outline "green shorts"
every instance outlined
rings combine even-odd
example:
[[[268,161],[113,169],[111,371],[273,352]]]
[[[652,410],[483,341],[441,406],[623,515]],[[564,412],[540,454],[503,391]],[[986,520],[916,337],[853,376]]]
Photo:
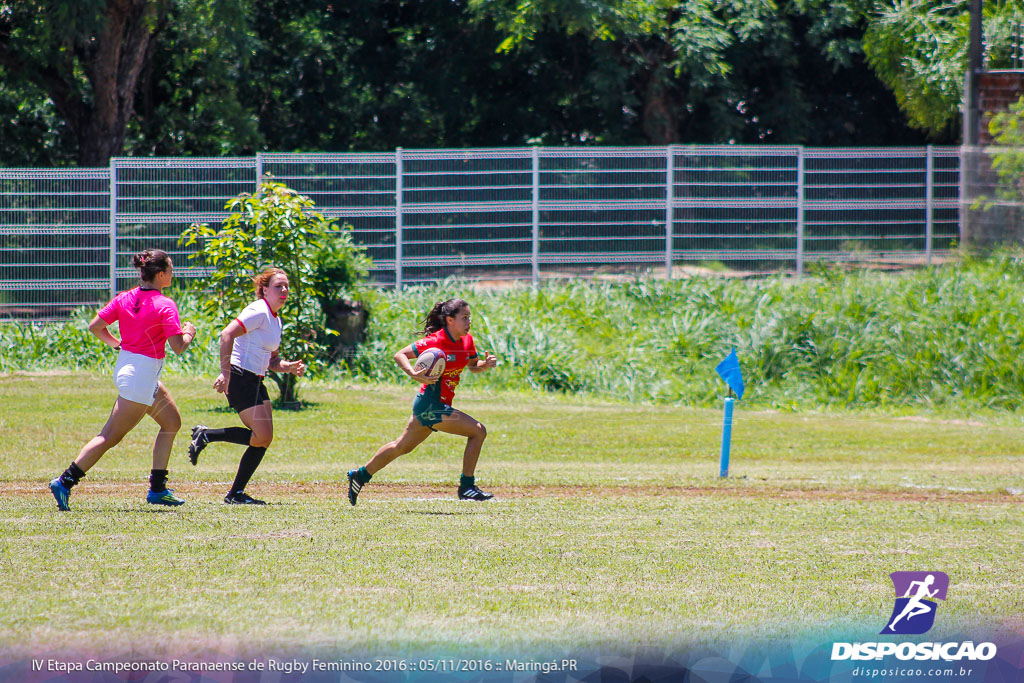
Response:
[[[433,425],[440,423],[444,415],[450,415],[455,411],[452,407],[441,402],[439,398],[439,392],[433,392],[429,391],[417,395],[413,402],[413,414],[422,425],[429,428],[433,431],[438,431],[433,429]]]

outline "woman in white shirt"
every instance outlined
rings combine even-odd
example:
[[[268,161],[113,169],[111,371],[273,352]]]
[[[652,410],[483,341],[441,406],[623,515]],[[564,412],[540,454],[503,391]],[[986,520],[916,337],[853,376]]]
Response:
[[[248,446],[241,459],[235,479],[224,501],[228,504],[264,505],[263,501],[250,497],[244,490],[273,439],[272,405],[263,381],[267,370],[303,376],[307,368],[301,360],[285,361],[278,354],[283,325],[278,313],[287,300],[289,289],[288,277],[283,270],[271,267],[254,278],[257,300],[250,304],[221,332],[219,350],[221,371],[213,386],[217,392],[225,393],[229,404],[239,415],[245,427],[211,429],[203,425],[194,426],[188,452],[193,465],[197,465],[199,453],[211,442],[222,441]]]

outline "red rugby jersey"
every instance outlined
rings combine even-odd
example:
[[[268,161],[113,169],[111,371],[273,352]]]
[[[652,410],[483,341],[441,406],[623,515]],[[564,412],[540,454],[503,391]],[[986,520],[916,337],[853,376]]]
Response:
[[[440,380],[433,385],[423,384],[420,389],[421,394],[429,390],[437,391],[439,386],[440,392],[440,401],[448,406],[452,404],[455,389],[459,383],[462,371],[470,361],[477,358],[477,353],[471,334],[466,334],[457,341],[453,340],[446,328],[442,329],[427,336],[413,344],[414,352],[418,355],[429,348],[437,348],[444,352],[446,356],[445,370]]]

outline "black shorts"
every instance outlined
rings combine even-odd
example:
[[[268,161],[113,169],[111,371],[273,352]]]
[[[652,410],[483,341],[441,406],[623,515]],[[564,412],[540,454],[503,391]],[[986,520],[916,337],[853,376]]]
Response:
[[[240,413],[247,409],[262,405],[264,401],[269,401],[269,395],[264,385],[262,376],[232,365],[227,394],[228,402],[231,408]]]

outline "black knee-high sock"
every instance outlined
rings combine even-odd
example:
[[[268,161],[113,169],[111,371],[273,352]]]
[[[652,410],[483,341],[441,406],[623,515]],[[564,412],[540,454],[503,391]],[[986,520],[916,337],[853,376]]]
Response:
[[[166,488],[166,482],[168,474],[168,470],[164,469],[160,470],[156,469],[152,469],[150,479],[150,490],[156,492],[163,492]]]
[[[227,427],[229,428],[208,429],[204,432],[209,442],[225,442],[248,446],[252,436],[252,430],[242,427]]]
[[[79,482],[80,479],[86,475],[74,461],[71,464],[60,477],[61,482],[66,488],[70,489]]]
[[[236,476],[231,488],[230,493],[243,492],[251,477],[258,467],[267,449],[264,447],[249,446],[242,456]]]

